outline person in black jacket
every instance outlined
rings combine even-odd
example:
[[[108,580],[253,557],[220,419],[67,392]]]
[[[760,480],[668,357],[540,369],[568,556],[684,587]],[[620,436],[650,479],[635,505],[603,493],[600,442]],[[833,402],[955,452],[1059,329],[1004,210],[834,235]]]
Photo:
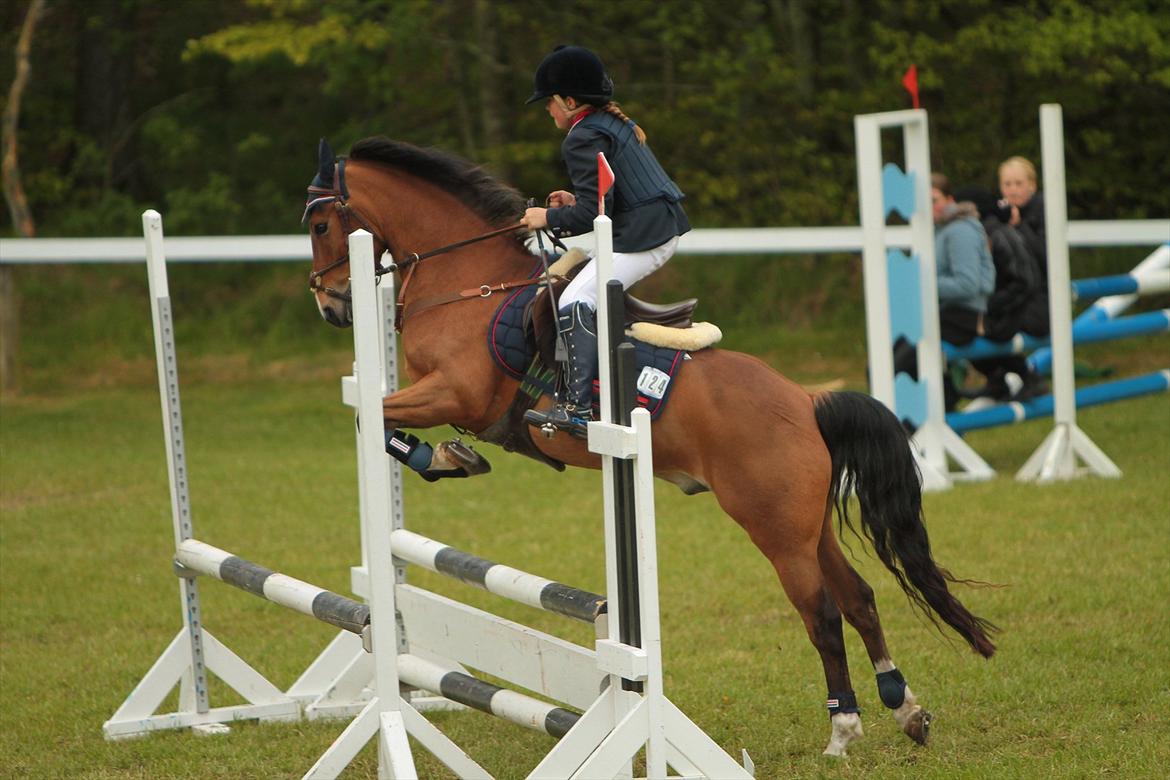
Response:
[[[603,152],[615,175],[614,185],[605,198],[605,212],[613,221],[613,273],[625,289],[655,271],[673,257],[679,237],[691,229],[681,202],[685,194],[665,172],[646,143],[646,133],[613,102],[613,84],[597,54],[580,46],[559,46],[542,61],[535,74],[535,89],[527,103],[542,101],[557,127],[567,133],[561,150],[575,192],[560,190],[548,194],[548,208],[528,208],[522,221],[531,231],[547,227],[560,237],[591,232],[598,207],[598,152]],[[559,404],[548,412],[530,410],[525,419],[532,425],[549,425],[581,435],[591,417],[592,385],[597,366],[596,311],[596,262],[592,258],[563,291],[559,300],[559,327],[566,337],[569,359],[565,393]]]
[[[1047,336],[1049,328],[1048,296],[1046,267],[1042,259],[1032,248],[1036,244],[1028,238],[1043,238],[1042,206],[1038,232],[1029,226],[1027,233],[1018,226],[1023,223],[1018,207],[1006,199],[996,200],[990,191],[978,186],[966,186],[955,191],[956,200],[974,203],[987,234],[996,271],[996,284],[983,319],[983,335],[994,341],[1007,341],[1020,332],[1039,337]],[[987,377],[987,383],[974,394],[997,400],[1027,400],[1048,391],[1047,383],[1031,368],[1022,355],[1007,355],[973,361],[973,366]],[[1024,385],[1013,395],[1007,383],[1008,373],[1016,373]],[[1033,202],[1039,195],[1032,193],[1024,203]]]
[[[1047,269],[1047,253],[1043,195],[1038,190],[1037,172],[1033,164],[1026,157],[1012,156],[1001,163],[998,169],[999,188],[1003,201],[1001,218],[1019,232],[1031,252]]]

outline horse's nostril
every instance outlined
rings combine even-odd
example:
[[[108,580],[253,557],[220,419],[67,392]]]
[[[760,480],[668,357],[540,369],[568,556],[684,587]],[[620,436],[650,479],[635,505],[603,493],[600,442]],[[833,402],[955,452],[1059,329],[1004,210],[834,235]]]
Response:
[[[341,324],[337,315],[333,309],[329,307],[324,307],[322,310],[322,314],[328,323],[334,326],[339,326]]]

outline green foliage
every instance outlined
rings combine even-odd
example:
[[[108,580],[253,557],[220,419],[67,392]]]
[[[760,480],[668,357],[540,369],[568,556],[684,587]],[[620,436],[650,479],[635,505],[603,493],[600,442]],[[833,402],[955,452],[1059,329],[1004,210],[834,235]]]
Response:
[[[619,101],[647,130],[658,154],[688,193],[693,220],[699,226],[850,224],[857,222],[851,116],[908,105],[899,79],[909,63],[918,63],[924,106],[931,111],[935,165],[956,180],[993,184],[996,163],[1010,154],[1038,155],[1037,105],[1060,101],[1065,110],[1071,217],[1129,219],[1167,214],[1163,139],[1170,134],[1170,118],[1154,108],[1170,103],[1170,18],[1143,2],[890,2],[757,0],[729,5],[709,0],[596,4],[491,3],[486,0],[342,0],[325,4],[296,0],[205,0],[200,3],[55,1],[34,42],[33,76],[22,111],[21,164],[41,235],[132,235],[141,206],[155,206],[186,233],[289,233],[312,164],[316,137],[328,136],[341,151],[361,137],[379,133],[462,152],[535,196],[565,185],[556,132],[539,107],[524,107],[533,68],[554,43],[572,39],[601,51],[615,78]],[[0,79],[11,76],[11,63],[3,62]],[[14,41],[16,23],[1,38]]]

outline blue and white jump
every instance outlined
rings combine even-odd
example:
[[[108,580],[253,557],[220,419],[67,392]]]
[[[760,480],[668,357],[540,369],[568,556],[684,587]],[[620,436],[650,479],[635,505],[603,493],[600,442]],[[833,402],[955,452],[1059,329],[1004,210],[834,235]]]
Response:
[[[1071,327],[1072,344],[1078,345],[1170,331],[1170,309],[1154,310],[1126,317],[1115,317],[1142,296],[1170,291],[1170,245],[1164,244],[1152,253],[1129,274],[1072,281],[1071,295],[1082,300],[1098,298],[1097,302],[1074,320]],[[1052,372],[1052,354],[1048,339],[1035,338],[1026,334],[1018,334],[1006,343],[979,338],[962,347],[942,344],[948,360],[965,359],[973,360],[1001,355],[1031,353],[1027,363],[1038,373],[1046,374]],[[1055,413],[1054,396],[1048,395],[1024,403],[1012,402],[978,410],[953,412],[946,415],[947,425],[958,433],[1049,416]],[[1141,376],[1101,383],[1075,390],[1076,408],[1084,408],[1170,390],[1167,380],[1170,368]],[[1066,381],[1058,371],[1053,381]]]
[[[1119,318],[1115,317],[1141,295],[1170,291],[1170,245],[1163,244],[1130,274],[1072,282],[1069,277],[1062,120],[1060,105],[1044,105],[1040,110],[1049,275],[1050,338],[1042,341],[1022,334],[1003,344],[980,339],[959,349],[940,341],[929,190],[929,151],[924,110],[855,116],[871,392],[899,416],[916,424],[913,443],[926,489],[948,489],[956,480],[989,479],[995,472],[957,433],[1052,414],[1054,429],[1017,474],[1017,479],[1042,482],[1070,478],[1088,472],[1103,476],[1120,476],[1120,470],[1076,425],[1076,408],[1166,390],[1166,371],[1075,390],[1072,345],[1165,331],[1170,327],[1170,309]],[[1053,375],[1053,396],[1001,409],[945,415],[942,400],[942,358],[980,358],[1031,352],[1031,365]],[[920,380],[892,373],[891,346],[899,336],[916,345]],[[882,165],[880,129],[902,128],[906,172],[893,163]],[[1071,300],[1105,296],[1072,323]],[[909,230],[885,224],[893,211],[909,221]],[[1170,220],[1156,230],[1170,235]]]

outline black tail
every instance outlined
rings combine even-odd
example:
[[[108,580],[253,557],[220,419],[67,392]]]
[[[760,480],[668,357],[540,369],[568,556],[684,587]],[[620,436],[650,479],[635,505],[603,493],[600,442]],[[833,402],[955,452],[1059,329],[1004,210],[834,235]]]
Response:
[[[862,529],[882,562],[891,571],[906,594],[937,625],[936,615],[965,639],[977,653],[989,658],[996,649],[988,635],[998,630],[993,624],[970,613],[949,590],[947,583],[961,582],[934,562],[922,513],[920,475],[902,426],[893,413],[869,395],[853,392],[826,393],[816,398],[816,421],[832,457],[832,480],[830,497],[837,509],[840,522],[856,532],[848,515],[848,497],[855,492],[860,504]]]

